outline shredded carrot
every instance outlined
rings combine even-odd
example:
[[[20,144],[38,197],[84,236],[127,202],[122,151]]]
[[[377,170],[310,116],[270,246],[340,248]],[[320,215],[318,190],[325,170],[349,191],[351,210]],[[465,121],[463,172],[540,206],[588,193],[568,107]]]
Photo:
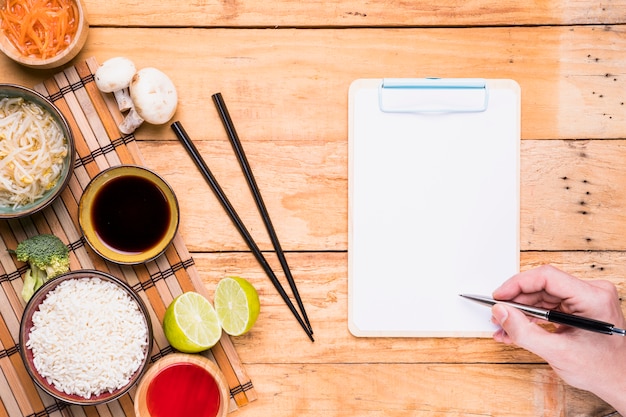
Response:
[[[67,47],[72,42],[78,27],[78,8],[75,0],[6,0],[5,5],[0,10],[0,26],[9,40],[23,56],[45,59],[55,56]]]

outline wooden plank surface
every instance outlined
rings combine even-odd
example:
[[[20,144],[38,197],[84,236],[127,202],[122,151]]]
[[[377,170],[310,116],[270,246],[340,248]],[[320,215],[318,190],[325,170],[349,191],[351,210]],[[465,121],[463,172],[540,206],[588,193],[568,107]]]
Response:
[[[479,365],[411,364],[386,364],[375,363],[354,365],[334,364],[288,366],[272,364],[262,364],[251,366],[261,382],[264,390],[259,390],[260,398],[255,404],[256,412],[249,415],[318,415],[344,417],[362,416],[369,417],[387,416],[391,417],[408,416],[426,417],[439,416],[477,416],[510,417],[540,416],[547,417],[576,416],[614,417],[612,409],[585,392],[562,386],[551,371],[544,367]],[[274,378],[277,372],[289,373],[290,378],[280,379]],[[509,386],[515,386],[516,390],[510,391]],[[285,414],[279,410],[291,410]]]
[[[451,0],[434,2],[426,0],[405,1],[401,0],[380,1],[336,0],[325,1],[315,0],[284,0],[259,2],[255,0],[245,0],[217,2],[200,0],[184,4],[168,1],[153,1],[139,2],[126,0],[104,3],[100,0],[84,0],[93,26],[172,26],[219,27],[223,26],[248,27],[324,27],[333,26],[342,27],[363,26],[368,27],[389,26],[472,26],[553,25],[611,23],[623,23],[626,18],[626,2],[622,0],[603,1],[599,3],[582,0],[542,0],[527,2],[512,0],[471,0],[465,1]]]
[[[210,99],[211,93],[222,92],[241,136],[247,141],[275,142],[308,140],[345,142],[347,134],[347,89],[355,78],[418,76],[512,78],[520,84],[522,91],[522,139],[588,139],[619,138],[623,133],[626,117],[623,93],[626,81],[622,51],[626,49],[625,27],[619,26],[557,26],[557,27],[409,29],[273,29],[255,30],[211,29],[95,28],[90,31],[89,40],[79,59],[94,56],[100,61],[119,55],[132,57],[138,67],[156,66],[171,76],[180,94],[180,107],[175,117],[183,121],[189,133],[199,140],[223,138],[224,134]],[[6,60],[1,60],[0,69],[14,81],[34,83],[41,78],[42,72],[28,71]],[[139,139],[175,139],[168,127],[145,126],[136,133]]]
[[[491,1],[484,0],[427,2],[394,0],[386,2],[281,0],[272,2],[249,0],[210,2],[85,0],[92,26],[85,48],[77,60],[93,56],[100,61],[119,55],[131,57],[139,67],[154,66],[169,74],[177,86],[181,102],[174,120],[181,120],[263,250],[272,249],[209,96],[221,91],[239,132],[315,330],[316,342],[311,344],[291,316],[167,125],[141,127],[136,136],[145,164],[162,174],[174,187],[181,205],[181,232],[209,294],[223,275],[237,274],[249,278],[258,288],[263,306],[259,320],[253,331],[232,341],[255,386],[258,399],[235,413],[242,416],[539,416],[608,416],[613,410],[594,396],[562,384],[541,360],[528,352],[485,339],[446,339],[354,338],[347,330],[347,91],[353,79],[371,77],[478,77],[515,79],[522,88],[521,200],[521,269],[551,263],[586,279],[605,278],[617,284],[621,294],[626,296],[626,192],[626,137],[626,59],[626,0],[597,3],[589,0]],[[0,58],[2,80],[32,86],[51,76],[55,71],[31,71]],[[10,416],[17,405],[2,404]],[[273,267],[279,262],[269,253]]]

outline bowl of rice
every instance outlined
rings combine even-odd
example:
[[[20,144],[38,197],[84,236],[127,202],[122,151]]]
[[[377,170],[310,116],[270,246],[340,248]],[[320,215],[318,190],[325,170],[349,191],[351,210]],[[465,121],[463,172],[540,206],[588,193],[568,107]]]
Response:
[[[67,185],[73,172],[75,157],[74,137],[66,119],[56,106],[49,100],[35,91],[25,87],[13,84],[0,84],[0,219],[8,219],[28,216],[45,208],[55,200]]]
[[[37,385],[44,391],[59,400],[76,405],[96,405],[115,400],[126,393],[141,378],[149,364],[152,345],[152,328],[149,314],[144,303],[127,283],[109,274],[93,270],[80,270],[70,272],[48,281],[35,293],[26,306],[21,320],[19,333],[20,353],[28,373]]]

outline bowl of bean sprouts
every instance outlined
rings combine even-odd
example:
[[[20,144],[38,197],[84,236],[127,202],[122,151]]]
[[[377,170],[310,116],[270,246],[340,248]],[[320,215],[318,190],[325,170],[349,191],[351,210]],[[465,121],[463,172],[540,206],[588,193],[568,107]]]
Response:
[[[51,101],[34,90],[18,85],[0,83],[0,219],[18,218],[34,214],[48,206],[56,199],[67,185],[72,174],[75,160],[75,147],[73,134],[65,117]]]

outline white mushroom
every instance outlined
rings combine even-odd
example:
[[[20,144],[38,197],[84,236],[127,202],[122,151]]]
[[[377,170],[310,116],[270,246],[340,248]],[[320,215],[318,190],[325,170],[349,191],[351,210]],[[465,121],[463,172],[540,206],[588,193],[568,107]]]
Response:
[[[123,112],[132,108],[132,101],[128,89],[131,81],[136,72],[136,68],[133,62],[127,58],[123,57],[115,57],[104,62],[97,70],[95,74],[95,82],[100,91],[107,93],[113,93],[118,104],[119,110]]]
[[[133,132],[145,121],[151,124],[163,124],[170,120],[176,111],[178,99],[177,92],[173,83],[168,76],[156,68],[148,67],[137,71],[130,84],[130,93],[134,106],[129,112],[119,127],[121,132],[125,134],[129,134]]]

